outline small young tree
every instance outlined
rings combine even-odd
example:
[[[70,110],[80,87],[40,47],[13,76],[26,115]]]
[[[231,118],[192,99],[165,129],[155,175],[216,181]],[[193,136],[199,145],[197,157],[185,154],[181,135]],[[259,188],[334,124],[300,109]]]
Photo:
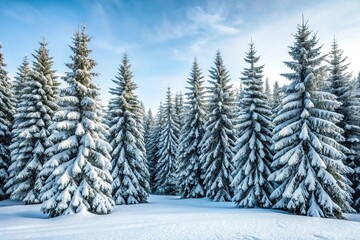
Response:
[[[163,124],[161,128],[160,139],[159,158],[157,163],[155,172],[156,175],[155,179],[156,193],[160,194],[164,194],[175,195],[177,192],[177,180],[176,175],[178,163],[176,154],[178,146],[178,141],[177,137],[179,133],[178,124],[173,120],[175,119],[174,110],[170,88],[168,88],[167,92],[166,101],[163,107]]]
[[[74,34],[73,41],[74,45],[70,47],[73,53],[71,57],[72,62],[66,65],[70,70],[64,79],[69,86],[61,91],[60,110],[55,113],[51,127],[52,133],[49,139],[55,144],[46,150],[50,158],[46,163],[41,174],[47,177],[46,182],[42,189],[42,205],[41,210],[53,217],[87,211],[98,214],[105,214],[110,213],[114,205],[111,195],[111,186],[112,178],[110,174],[111,165],[110,156],[111,147],[106,140],[108,133],[103,123],[102,108],[99,97],[99,89],[91,80],[96,74],[92,71],[97,63],[89,57],[91,50],[87,48],[90,38],[83,29]]]
[[[49,128],[54,113],[57,109],[56,99],[57,101],[57,84],[54,70],[52,68],[53,63],[52,59],[49,55],[45,38],[43,38],[39,48],[33,56],[35,60],[27,81],[24,79],[23,86],[24,90],[20,92],[22,94],[17,105],[13,130],[13,137],[11,146],[12,164],[11,170],[15,172],[11,174],[13,179],[9,182],[11,194],[10,199],[21,200],[28,204],[35,204],[40,202],[40,191],[43,185],[43,180],[39,174],[42,169],[47,157],[44,150],[52,144],[49,140],[50,133]],[[26,62],[23,70],[26,71]]]
[[[245,68],[242,74],[245,76],[241,78],[244,87],[244,95],[241,101],[241,113],[239,117],[239,129],[242,134],[236,143],[235,151],[236,155],[233,159],[235,170],[233,174],[234,178],[231,185],[234,189],[234,194],[233,201],[240,207],[270,207],[272,204],[269,197],[273,190],[273,186],[267,179],[271,172],[270,166],[272,159],[271,147],[272,141],[271,136],[272,124],[270,119],[272,114],[268,103],[268,93],[263,94],[263,66],[256,66],[259,59],[256,55],[256,51],[253,43],[251,41],[249,51],[246,56],[245,61],[250,65],[249,68]]]
[[[234,118],[235,100],[231,88],[229,75],[224,65],[221,53],[218,51],[214,62],[216,66],[211,68],[210,73],[210,83],[209,92],[212,94],[208,103],[208,119],[205,125],[205,134],[202,141],[202,149],[201,164],[203,168],[203,177],[207,197],[215,201],[231,201],[233,195],[233,191],[230,185],[232,181],[232,173],[234,170],[232,160],[234,156],[234,147],[236,136],[233,122]]]
[[[2,46],[0,43],[0,201],[8,197],[6,190],[5,184],[8,179],[8,168],[10,164],[10,159],[9,144],[11,140],[11,126],[13,118],[14,112],[14,107],[15,101],[11,89],[11,84],[10,79],[6,70],[5,69],[6,65],[4,61],[4,57],[1,51]]]
[[[127,204],[146,203],[150,191],[148,166],[146,162],[146,154],[144,146],[143,128],[142,121],[139,121],[138,117],[142,118],[141,110],[142,108],[138,99],[134,92],[137,87],[132,79],[133,75],[130,69],[130,64],[126,53],[119,68],[118,76],[113,81],[117,86],[110,89],[110,93],[114,96],[111,101],[109,111],[112,118],[110,121],[110,137],[113,150],[111,154],[112,158],[112,175],[113,181],[112,185],[113,191],[113,197],[116,204]]]
[[[269,177],[269,181],[276,181],[280,184],[270,196],[278,202],[273,207],[286,209],[297,214],[320,217],[331,217],[342,218],[342,212],[352,210],[350,206],[351,198],[351,190],[345,175],[352,170],[345,166],[342,161],[346,149],[338,142],[343,140],[342,131],[336,124],[341,120],[342,116],[334,111],[340,106],[335,95],[322,90],[322,86],[326,85],[326,80],[322,78],[324,69],[322,65],[324,58],[320,52],[321,47],[317,47],[318,37],[312,33],[304,22],[298,28],[295,36],[295,43],[290,48],[289,55],[294,59],[284,63],[294,72],[282,75],[292,81],[286,90],[286,95],[282,102],[278,115],[274,120],[275,126],[273,138],[275,142],[273,148],[276,152],[272,166],[278,169]]]
[[[179,142],[178,157],[180,165],[178,170],[180,193],[182,198],[200,198],[205,196],[205,192],[202,179],[201,180],[202,170],[200,162],[201,150],[201,141],[204,135],[205,131],[204,127],[205,123],[205,110],[203,84],[203,77],[196,58],[193,63],[192,70],[188,79],[189,87],[187,88],[190,92],[186,93],[187,98],[186,107],[187,110],[185,114],[184,124],[181,131]]]

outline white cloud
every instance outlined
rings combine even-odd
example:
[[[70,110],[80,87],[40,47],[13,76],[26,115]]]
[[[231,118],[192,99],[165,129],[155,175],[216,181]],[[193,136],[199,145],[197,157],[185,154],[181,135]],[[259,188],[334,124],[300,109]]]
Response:
[[[227,12],[219,9],[211,10],[199,6],[195,6],[187,9],[184,15],[184,18],[179,20],[174,20],[164,19],[160,26],[156,27],[154,31],[149,38],[155,42],[159,42],[191,36],[198,36],[203,37],[209,34],[213,34],[220,35],[218,34],[233,35],[238,33],[238,29],[234,27],[226,22],[227,18]],[[241,24],[239,18],[233,25],[237,25]]]
[[[304,14],[305,19],[309,19],[309,27],[316,33],[318,30],[319,44],[325,44],[321,52],[326,53],[330,50],[331,42],[335,33],[343,52],[351,63],[349,70],[356,74],[360,69],[360,45],[357,43],[360,38],[360,15],[355,13],[360,12],[360,2],[352,1],[343,1],[339,2],[334,1],[316,4],[306,7],[300,7],[291,11],[277,11],[269,15],[259,24],[246,32],[240,32],[234,35],[219,34],[216,40],[209,38],[205,40],[202,38],[195,39],[191,45],[176,49],[176,54],[173,54],[174,59],[189,62],[195,55],[207,70],[211,66],[216,50],[220,49],[223,54],[225,64],[228,69],[233,80],[236,83],[241,75],[241,72],[246,65],[243,59],[248,49],[248,44],[252,38],[256,48],[261,57],[259,64],[265,64],[264,74],[269,77],[271,84],[277,80],[282,84],[287,83],[286,79],[280,76],[280,74],[290,71],[282,62],[286,60],[290,60],[288,53],[288,46],[292,44],[294,40],[293,35],[296,31],[297,24],[301,23],[301,14]],[[205,20],[209,23],[220,21],[226,21],[215,17]],[[199,13],[199,22],[203,19]]]

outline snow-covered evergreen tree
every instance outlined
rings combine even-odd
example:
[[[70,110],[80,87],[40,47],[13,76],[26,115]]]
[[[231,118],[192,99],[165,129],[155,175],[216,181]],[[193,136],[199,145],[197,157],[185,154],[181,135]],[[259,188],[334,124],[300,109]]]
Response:
[[[233,194],[233,190],[230,185],[232,181],[232,173],[234,170],[232,160],[234,156],[234,147],[236,136],[234,125],[234,118],[235,100],[231,88],[229,75],[224,65],[221,53],[218,51],[214,62],[215,66],[210,69],[210,78],[209,82],[212,86],[208,89],[211,94],[210,98],[208,102],[207,119],[205,126],[205,134],[202,143],[202,149],[201,164],[203,168],[203,179],[207,197],[215,201],[231,201]]]
[[[175,120],[179,128],[180,131],[181,129],[184,124],[184,109],[183,94],[180,92],[175,94],[175,102],[174,106],[175,116]],[[179,139],[179,136],[178,137]]]
[[[163,107],[161,102],[160,104],[154,122],[154,123],[150,130],[148,143],[147,152],[147,160],[149,168],[150,176],[150,182],[151,192],[154,193],[156,192],[156,183],[155,179],[156,175],[156,166],[159,158],[160,142],[161,132],[164,118],[163,115]]]
[[[159,158],[156,165],[155,174],[155,185],[157,194],[163,194],[176,195],[178,187],[177,184],[177,176],[176,176],[178,164],[177,156],[178,140],[179,131],[178,126],[174,119],[175,119],[175,112],[174,105],[171,94],[170,87],[167,91],[166,101],[163,107],[163,123],[161,128],[160,139],[160,146],[158,154]]]
[[[29,76],[31,72],[31,69],[28,58],[26,55],[23,59],[22,64],[19,66],[17,74],[14,79],[12,86],[13,88],[13,92],[16,104],[18,103],[21,95],[22,95],[22,91],[25,85],[25,83],[28,79]]]
[[[263,65],[257,66],[260,57],[256,56],[256,51],[253,43],[251,41],[249,50],[244,61],[251,65],[242,72],[243,76],[241,79],[244,86],[244,95],[241,101],[241,113],[238,120],[241,134],[236,143],[235,151],[236,155],[233,159],[235,170],[233,174],[234,178],[231,184],[234,189],[234,194],[233,201],[240,207],[270,207],[272,204],[269,197],[273,190],[273,186],[267,179],[271,172],[270,166],[272,159],[271,146],[272,142],[271,135],[272,128],[271,117],[272,113],[268,104],[269,93],[265,93],[271,89],[268,89],[263,93]],[[266,86],[269,88],[268,80]]]
[[[153,127],[155,123],[155,121],[154,117],[150,108],[149,109],[147,113],[144,118],[144,140],[146,152],[147,154],[150,152],[151,138],[151,130]]]
[[[266,98],[267,96],[268,101],[271,101],[272,99],[272,95],[270,86],[269,81],[269,80],[267,77],[265,81],[265,86],[264,91]]]
[[[275,112],[276,114],[276,109],[278,108],[281,103],[282,99],[282,91],[280,87],[279,86],[278,81],[275,81],[274,85],[273,86],[272,98],[270,103],[274,114]]]
[[[348,119],[348,123],[351,127],[352,131],[349,131],[347,136],[349,147],[352,151],[348,156],[347,163],[354,171],[353,175],[351,175],[351,180],[353,184],[354,194],[353,193],[354,208],[360,213],[360,136],[360,85],[357,85],[351,94],[350,99],[348,111],[349,111]]]
[[[46,163],[41,174],[47,177],[46,182],[42,189],[42,205],[41,210],[53,217],[87,211],[98,214],[105,214],[110,213],[114,205],[111,194],[111,186],[112,178],[110,172],[111,167],[110,156],[111,147],[106,140],[108,133],[103,123],[102,108],[99,97],[99,88],[92,82],[92,78],[97,74],[93,72],[96,62],[89,57],[91,50],[87,48],[90,38],[86,33],[85,27],[75,33],[73,39],[71,62],[67,66],[70,70],[64,79],[68,86],[61,91],[61,96],[59,101],[60,109],[55,113],[51,127],[52,133],[49,139],[55,144],[46,150],[47,154],[51,157]]]
[[[0,201],[8,197],[6,190],[5,184],[9,177],[8,173],[8,169],[10,164],[10,157],[9,144],[11,140],[11,128],[14,112],[14,107],[15,101],[13,97],[11,84],[10,79],[6,70],[5,69],[6,65],[4,59],[3,53],[1,51],[2,46],[0,43]]]
[[[353,187],[355,191],[354,195],[354,203],[356,204],[359,192],[359,179],[358,179],[360,172],[356,172],[355,168],[359,166],[360,158],[359,160],[360,140],[360,102],[358,88],[355,88],[355,91],[352,91],[351,80],[351,74],[347,72],[349,64],[346,57],[343,57],[343,52],[339,47],[337,42],[334,38],[329,56],[329,75],[330,89],[331,93],[337,96],[337,100],[341,102],[341,106],[335,111],[344,116],[343,120],[337,123],[340,128],[344,129],[344,140],[342,144],[349,149],[347,157],[344,162],[355,170],[354,175],[350,178],[353,182]],[[360,209],[357,204],[354,208]]]
[[[182,198],[200,198],[205,196],[205,192],[202,178],[201,180],[202,170],[200,163],[201,149],[201,142],[205,132],[204,126],[205,124],[205,106],[204,102],[203,77],[196,58],[193,63],[192,70],[188,79],[189,87],[186,88],[190,91],[185,95],[187,96],[186,107],[187,110],[184,117],[184,124],[180,133],[178,153],[179,165],[178,173],[179,191]]]
[[[273,148],[276,152],[272,166],[278,169],[270,175],[269,180],[279,182],[279,185],[270,196],[278,202],[273,207],[286,209],[297,214],[319,217],[332,217],[341,218],[344,211],[350,211],[351,193],[348,179],[343,175],[352,171],[341,162],[346,148],[338,143],[344,139],[341,135],[342,129],[336,125],[343,117],[334,111],[340,106],[335,95],[324,91],[320,88],[327,81],[321,77],[324,70],[323,61],[325,57],[320,54],[321,47],[317,46],[318,42],[317,36],[310,31],[307,25],[303,22],[298,28],[295,36],[295,41],[288,54],[294,59],[285,63],[293,72],[282,75],[292,82],[287,88],[278,115],[274,120],[275,126],[273,138],[275,142]]]
[[[142,107],[137,97],[134,92],[137,87],[132,78],[131,66],[128,59],[127,55],[125,54],[121,63],[118,74],[113,82],[116,84],[116,87],[110,89],[110,93],[114,96],[111,100],[109,111],[112,118],[109,123],[111,127],[109,128],[111,143],[113,150],[111,154],[112,158],[112,176],[113,180],[112,185],[113,193],[113,197],[116,204],[127,204],[146,203],[150,191],[148,166],[146,162],[146,154],[144,144],[143,128],[142,121],[138,122],[137,117],[142,115]]]
[[[24,89],[17,94],[21,94],[18,100],[16,113],[14,117],[13,134],[11,149],[12,164],[10,168],[11,172],[11,178],[7,184],[11,199],[21,200],[28,204],[35,204],[40,202],[40,191],[43,185],[43,180],[40,176],[40,172],[43,168],[43,165],[47,159],[45,152],[46,148],[51,146],[49,126],[51,125],[53,115],[57,108],[56,99],[57,101],[57,83],[54,70],[52,68],[53,63],[52,59],[49,55],[45,38],[43,38],[39,48],[33,56],[35,60],[31,71],[27,79],[25,79],[27,67],[25,62],[19,73],[18,84]]]

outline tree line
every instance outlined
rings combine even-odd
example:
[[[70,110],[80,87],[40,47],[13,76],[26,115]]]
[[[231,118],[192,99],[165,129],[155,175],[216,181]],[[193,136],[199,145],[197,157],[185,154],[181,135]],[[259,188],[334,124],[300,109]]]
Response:
[[[91,51],[88,47],[90,39],[84,28],[74,33],[70,63],[66,64],[69,70],[63,80],[67,85],[60,90],[60,82],[52,68],[53,63],[44,38],[33,56],[34,60],[31,67],[27,56],[23,61],[13,82],[7,75],[3,56],[0,52],[0,198],[20,200],[27,204],[42,203],[40,210],[52,217],[86,211],[98,214],[109,214],[115,205],[126,204],[146,203],[150,193],[157,194],[179,195],[183,198],[198,198],[207,197],[215,201],[232,201],[239,207],[255,207],[284,209],[296,214],[320,217],[343,218],[343,213],[360,211],[360,77],[354,80],[347,70],[349,63],[334,38],[330,53],[322,54],[318,38],[303,21],[294,35],[295,41],[289,48],[289,60],[284,62],[290,72],[281,74],[291,82],[281,88],[276,81],[271,91],[267,78],[264,82],[263,65],[259,64],[260,58],[252,41],[244,59],[247,65],[242,72],[240,91],[234,91],[220,51],[216,53],[213,65],[209,71],[209,87],[204,86],[204,76],[195,57],[187,82],[185,97],[180,93],[173,96],[169,87],[165,98],[154,117],[150,109],[146,114],[145,108],[137,95],[129,58],[125,53],[113,82],[115,86],[109,90],[112,97],[105,111],[100,100],[99,87],[92,82],[96,62],[90,57]]]

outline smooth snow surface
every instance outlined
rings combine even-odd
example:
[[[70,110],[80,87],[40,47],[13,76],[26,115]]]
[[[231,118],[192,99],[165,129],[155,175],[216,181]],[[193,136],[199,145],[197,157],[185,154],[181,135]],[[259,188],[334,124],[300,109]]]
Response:
[[[291,215],[282,211],[263,209],[241,209],[234,207],[234,203],[214,202],[207,199],[197,199],[187,200],[172,196],[156,196],[152,195],[149,199],[150,204],[123,205],[115,207],[113,213],[108,215],[96,215],[88,213],[83,213],[50,219],[39,211],[40,205],[24,205],[20,202],[7,200],[0,202],[0,240],[15,239],[82,239],[86,240],[93,239],[142,239],[263,239],[359,239],[360,233],[360,214],[350,214],[345,216],[350,220],[325,219]]]

